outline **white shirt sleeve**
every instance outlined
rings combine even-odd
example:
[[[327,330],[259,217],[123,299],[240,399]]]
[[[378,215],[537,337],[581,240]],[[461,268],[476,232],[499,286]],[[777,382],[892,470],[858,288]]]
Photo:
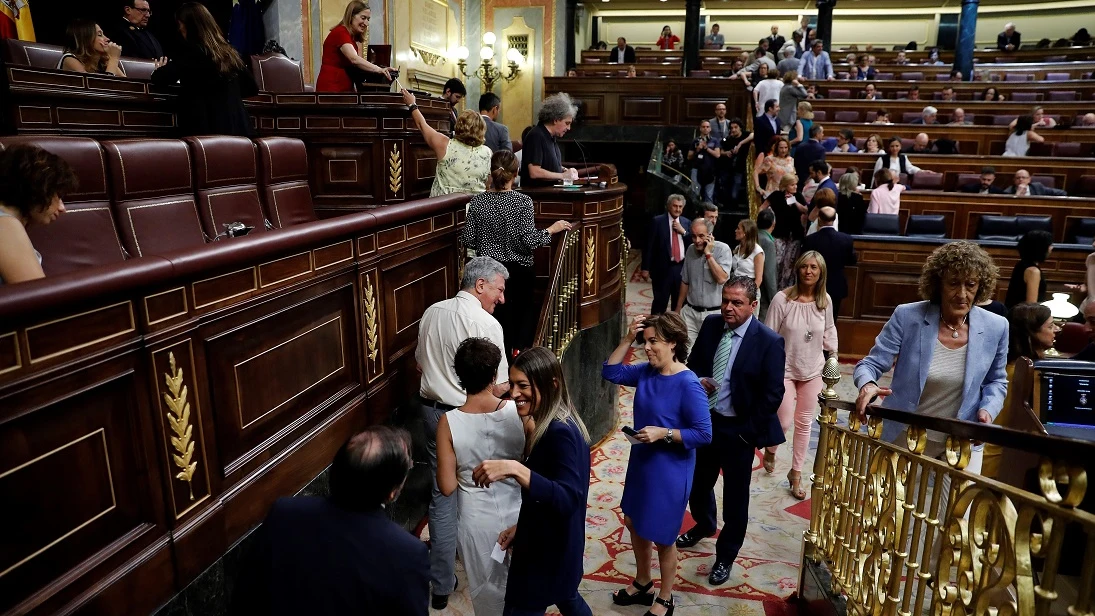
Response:
[[[913,174],[917,173],[921,171],[921,169],[913,164],[906,155],[906,169],[909,174]]]

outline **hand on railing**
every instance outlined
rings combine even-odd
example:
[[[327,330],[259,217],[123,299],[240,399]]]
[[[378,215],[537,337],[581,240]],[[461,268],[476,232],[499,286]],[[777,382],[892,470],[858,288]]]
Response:
[[[574,227],[570,222],[563,220],[559,220],[554,223],[548,227],[547,231],[552,235],[554,235],[562,231],[569,231]]]
[[[885,397],[892,394],[892,389],[880,387],[875,382],[869,382],[860,388],[856,403],[856,410],[860,423],[866,423],[867,419],[866,414],[867,406],[874,403],[879,396]]]

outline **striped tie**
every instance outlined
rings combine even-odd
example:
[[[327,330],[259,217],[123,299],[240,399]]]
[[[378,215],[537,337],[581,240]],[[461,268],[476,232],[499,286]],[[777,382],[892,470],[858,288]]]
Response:
[[[733,330],[727,329],[720,341],[714,357],[712,378],[717,382],[721,384],[726,370],[732,347]],[[713,410],[717,401],[719,392],[717,390],[709,395],[709,406]]]

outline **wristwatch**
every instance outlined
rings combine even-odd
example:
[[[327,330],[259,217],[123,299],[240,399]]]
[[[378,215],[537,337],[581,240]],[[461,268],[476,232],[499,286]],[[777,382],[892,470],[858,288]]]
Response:
[[[416,104],[412,104],[408,107],[408,111],[412,113],[414,113],[412,112],[420,107]]]
[[[663,439],[666,443],[671,444],[673,443],[673,435],[674,433],[673,429],[667,429],[667,434]]]

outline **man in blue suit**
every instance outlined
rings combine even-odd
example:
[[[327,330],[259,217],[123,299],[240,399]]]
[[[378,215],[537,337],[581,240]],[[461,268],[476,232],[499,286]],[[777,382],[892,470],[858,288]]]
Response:
[[[799,143],[793,155],[795,168],[799,181],[799,189],[801,190],[809,177],[811,164],[818,160],[824,165],[826,153],[820,142],[824,132],[823,126],[815,124],[809,129],[809,139]]]
[[[688,360],[688,367],[699,377],[708,394],[711,408],[713,439],[711,444],[698,449],[689,506],[696,525],[678,537],[676,543],[679,548],[693,547],[702,538],[712,536],[717,530],[716,503],[713,489],[721,469],[724,482],[723,507],[724,526],[716,544],[716,560],[709,576],[709,583],[716,586],[725,583],[744,540],[748,523],[749,489],[756,449],[781,444],[786,441],[776,412],[784,396],[785,349],[782,337],[754,318],[758,294],[753,277],[733,276],[723,286],[721,314],[706,317]]]
[[[413,464],[410,452],[410,437],[405,430],[374,425],[351,437],[336,455],[330,470],[330,497],[295,497],[278,499],[255,534],[232,599],[233,614],[298,615],[381,614],[407,616],[428,616],[430,562],[425,544],[389,519],[384,507],[396,499]]]
[[[770,148],[772,138],[780,134],[782,125],[778,117],[780,109],[777,99],[770,99],[764,102],[764,113],[754,119],[754,125],[753,140],[757,153],[767,153]]]
[[[686,247],[692,242],[690,230],[692,221],[682,216],[685,200],[681,194],[671,194],[667,200],[667,213],[653,217],[648,233],[646,249],[642,253],[641,277],[651,282],[653,296],[651,314],[662,314],[670,307],[670,301],[676,299],[679,295],[682,265]]]

